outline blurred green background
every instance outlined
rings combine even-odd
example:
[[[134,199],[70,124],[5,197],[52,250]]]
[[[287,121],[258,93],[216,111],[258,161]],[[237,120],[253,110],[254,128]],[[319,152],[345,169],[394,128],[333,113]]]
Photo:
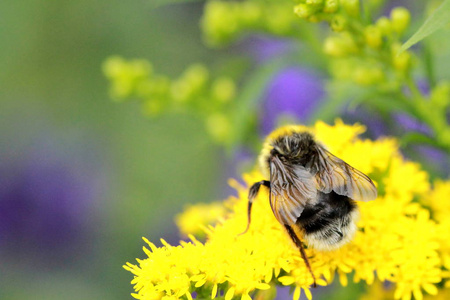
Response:
[[[101,71],[101,64],[107,56],[118,54],[131,58],[137,57],[151,59],[157,69],[166,74],[176,75],[191,62],[211,60],[211,53],[202,45],[198,22],[201,12],[200,4],[179,4],[155,8],[150,1],[32,1],[23,2],[6,0],[0,2],[0,94],[0,169],[2,192],[0,231],[0,299],[130,299],[132,275],[122,269],[123,263],[144,257],[142,235],[156,242],[162,237],[175,244],[178,240],[173,218],[188,203],[220,199],[226,186],[223,168],[224,155],[219,148],[211,144],[201,122],[185,115],[169,115],[150,121],[142,117],[138,105],[112,103],[108,94],[108,84]]]

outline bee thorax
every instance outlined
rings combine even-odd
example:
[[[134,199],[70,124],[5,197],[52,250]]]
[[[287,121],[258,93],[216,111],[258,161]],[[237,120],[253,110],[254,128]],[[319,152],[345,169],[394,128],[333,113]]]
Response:
[[[304,132],[300,133],[293,133],[289,135],[282,136],[277,139],[273,141],[271,155],[275,155],[280,154],[280,155],[289,157],[290,159],[297,158],[304,156],[309,155],[311,151],[315,148],[315,143],[310,133]]]

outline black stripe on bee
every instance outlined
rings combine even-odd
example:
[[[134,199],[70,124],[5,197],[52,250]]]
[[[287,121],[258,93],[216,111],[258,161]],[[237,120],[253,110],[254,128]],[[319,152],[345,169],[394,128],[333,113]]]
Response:
[[[306,234],[310,234],[322,231],[322,235],[326,236],[331,235],[339,235],[342,239],[343,235],[339,228],[345,228],[351,223],[351,213],[357,209],[357,206],[355,202],[346,196],[338,195],[333,191],[327,194],[320,192],[318,192],[319,201],[313,205],[306,205],[301,215],[297,220],[296,224],[303,228]]]

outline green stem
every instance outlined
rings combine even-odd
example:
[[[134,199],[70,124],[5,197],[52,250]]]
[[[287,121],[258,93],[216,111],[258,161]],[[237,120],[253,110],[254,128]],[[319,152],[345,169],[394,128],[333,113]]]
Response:
[[[427,77],[429,86],[430,86],[430,89],[435,86],[436,82],[436,79],[434,73],[433,57],[430,44],[424,43],[423,46],[423,56],[425,67],[425,73]]]
[[[323,57],[323,61],[325,62],[327,58],[324,53],[323,50],[322,40],[320,39],[321,35],[319,31],[318,32],[319,27],[317,26],[307,26],[305,25],[309,25],[305,23],[303,27],[297,36],[301,39],[299,40],[304,40],[311,48],[314,52],[322,57]]]
[[[406,79],[405,78],[405,83],[406,85],[409,89],[412,94],[412,96],[411,100],[416,104],[418,103],[416,102],[426,101],[424,97],[418,87],[416,83],[412,78],[410,74],[409,73]]]
[[[433,107],[431,103],[428,103],[429,107],[424,107],[424,103],[425,99],[420,95],[421,98],[413,98],[409,99],[402,93],[401,96],[394,98],[402,103],[409,113],[431,128],[434,134],[433,138],[429,137],[422,137],[419,139],[415,139],[435,147],[439,148],[448,152],[450,152],[450,144],[445,139],[445,135],[441,134],[445,129],[447,125],[444,119],[445,115],[440,114],[436,113],[438,108]],[[413,140],[409,138],[404,141],[404,144],[409,143]],[[416,138],[418,136],[413,136]]]

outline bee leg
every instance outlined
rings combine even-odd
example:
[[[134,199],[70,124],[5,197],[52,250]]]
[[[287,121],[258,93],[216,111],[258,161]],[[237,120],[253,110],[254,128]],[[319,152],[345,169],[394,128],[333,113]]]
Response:
[[[308,269],[312,276],[313,280],[313,286],[316,287],[316,279],[309,263],[309,261],[304,250],[302,243],[298,236],[295,233],[291,226],[287,225],[285,225],[285,227],[287,230],[289,234],[289,235],[299,249],[302,257]]]
[[[248,215],[248,221],[247,226],[244,232],[243,232],[239,235],[245,234],[248,230],[250,226],[251,220],[251,214],[252,204],[254,199],[257,195],[261,186],[262,185],[263,185],[270,189],[270,181],[265,180],[254,183],[251,187],[250,186],[248,197],[248,211],[247,209]]]

